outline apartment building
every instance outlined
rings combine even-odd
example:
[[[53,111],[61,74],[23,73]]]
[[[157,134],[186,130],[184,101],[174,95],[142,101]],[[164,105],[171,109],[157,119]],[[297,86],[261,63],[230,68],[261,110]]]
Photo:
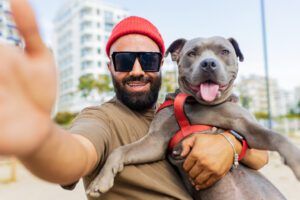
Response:
[[[23,43],[21,39],[18,34],[18,31],[15,24],[14,24],[12,16],[10,9],[9,0],[0,0],[0,42],[5,43],[7,43],[22,47],[23,45]]]
[[[56,15],[54,22],[54,45],[53,47],[58,67],[60,80],[59,81],[59,96],[57,108],[57,112],[62,112],[66,111],[73,112],[78,112],[86,106],[94,105],[98,105],[112,96],[112,93],[105,93],[99,95],[97,91],[93,91],[87,96],[83,95],[78,88],[80,77],[87,74],[93,74],[95,78],[102,74],[108,74],[107,65],[108,60],[105,51],[105,46],[114,25],[124,18],[128,16],[128,11],[118,6],[109,4],[101,0],[71,0],[62,7]]]

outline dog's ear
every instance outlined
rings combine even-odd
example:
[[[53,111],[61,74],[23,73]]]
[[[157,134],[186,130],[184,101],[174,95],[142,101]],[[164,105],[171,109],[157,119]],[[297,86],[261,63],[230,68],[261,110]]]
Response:
[[[180,52],[182,49],[184,45],[187,41],[186,39],[180,38],[182,39],[178,39],[173,42],[168,48],[166,52],[165,57],[167,57],[170,52],[171,54],[172,61],[177,61],[179,60],[179,56]]]
[[[244,61],[244,57],[237,42],[234,38],[230,38],[228,39],[229,41],[233,46],[235,50],[235,52],[237,56],[238,57],[240,62],[243,62]]]

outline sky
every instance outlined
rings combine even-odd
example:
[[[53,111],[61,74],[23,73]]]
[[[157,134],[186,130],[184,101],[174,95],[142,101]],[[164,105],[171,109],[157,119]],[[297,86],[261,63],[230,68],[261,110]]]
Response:
[[[240,64],[239,76],[247,76],[251,74],[265,75],[264,67],[260,5],[260,0],[243,1],[239,0],[168,0],[153,0],[149,1],[133,0],[98,0],[121,6],[128,10],[131,15],[135,15],[147,18],[157,26],[161,33],[165,41],[166,46],[170,45],[175,39],[182,38],[191,39],[197,37],[209,37],[217,35],[227,37],[234,37],[238,42],[245,58],[244,62]],[[300,87],[300,64],[298,63],[300,60],[300,0],[265,0],[268,57],[270,77],[277,79],[280,87],[286,90],[292,90],[296,87]],[[53,31],[52,21],[57,11],[63,4],[67,0],[30,0],[35,11],[40,25],[40,30],[46,42],[51,43],[51,35]]]

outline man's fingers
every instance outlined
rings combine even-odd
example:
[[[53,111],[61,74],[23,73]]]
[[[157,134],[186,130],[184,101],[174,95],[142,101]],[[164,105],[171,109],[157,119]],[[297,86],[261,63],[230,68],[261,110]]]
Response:
[[[186,139],[182,142],[182,150],[181,157],[183,157],[187,156],[187,155],[190,151],[193,146],[195,141],[195,137],[190,137]]]
[[[201,166],[196,163],[191,169],[188,173],[190,178],[194,179],[198,177],[196,176],[199,176],[199,174],[203,173],[203,170]]]
[[[19,31],[21,35],[25,41],[25,51],[30,55],[36,55],[36,54],[44,52],[46,48],[40,36],[37,24],[33,10],[28,1],[29,0],[10,0],[11,4],[11,8],[13,16]]]
[[[183,164],[183,167],[186,172],[189,172],[196,163],[197,161],[195,157],[191,155],[189,155],[186,159]]]
[[[205,189],[211,186],[216,183],[219,179],[215,176],[211,175],[213,176],[211,176],[204,182],[200,184],[196,184],[195,188],[197,189],[195,190],[200,190]]]
[[[195,178],[194,179],[194,183],[197,185],[202,185],[208,181],[208,180],[212,178],[212,174],[210,172],[203,170],[205,171],[203,171],[199,174],[198,172],[198,176]]]

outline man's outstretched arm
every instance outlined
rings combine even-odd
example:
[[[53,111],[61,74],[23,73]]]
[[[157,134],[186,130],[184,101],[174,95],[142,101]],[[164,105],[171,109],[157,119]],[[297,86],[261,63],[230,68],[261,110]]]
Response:
[[[0,155],[11,155],[15,156],[21,160],[31,172],[46,180],[62,184],[68,184],[77,180],[91,171],[97,161],[97,154],[95,149],[91,142],[81,136],[74,136],[54,125],[50,118],[50,114],[56,97],[56,69],[54,60],[52,55],[43,43],[39,33],[34,14],[27,0],[11,0],[12,13],[19,31],[25,42],[25,50],[23,51],[15,47],[0,45],[0,149]]]
[[[25,157],[19,158],[22,162],[32,173],[41,178],[48,181],[62,185],[68,185],[74,183],[82,177],[90,173],[94,169],[96,164],[98,160],[96,150],[93,144],[89,140],[84,137],[80,135],[75,134],[71,134],[65,130],[60,128],[53,123],[52,132],[43,144],[32,154]]]

